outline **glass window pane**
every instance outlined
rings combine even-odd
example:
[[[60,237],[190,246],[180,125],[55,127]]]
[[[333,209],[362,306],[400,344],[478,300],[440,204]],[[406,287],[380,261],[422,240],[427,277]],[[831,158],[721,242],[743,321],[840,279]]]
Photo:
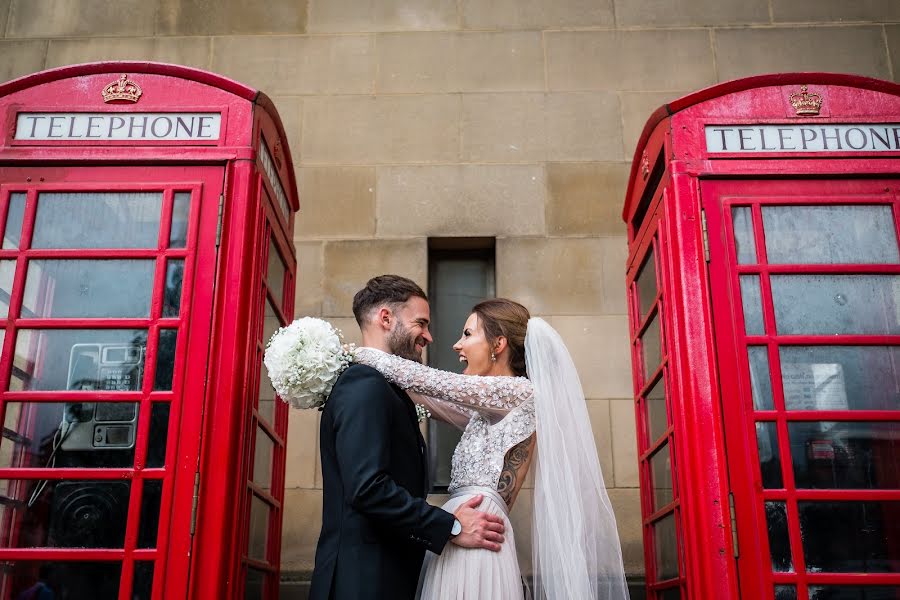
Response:
[[[769,367],[768,354],[768,350],[766,346],[748,346],[748,359],[750,368],[751,390],[754,408],[756,410],[774,410],[774,404]]]
[[[783,489],[780,455],[778,443],[776,422],[757,422],[756,427],[758,451],[761,471],[761,475],[763,487],[767,489]]]
[[[168,261],[167,265],[162,317],[178,317],[180,314],[180,309],[182,293],[182,287],[184,271],[184,259],[173,259]]]
[[[117,600],[122,567],[120,562],[54,561],[16,561],[4,560],[4,568],[0,573],[0,589],[8,591],[9,595],[3,598],[45,600],[49,598],[55,600]],[[38,595],[30,596],[33,590]],[[49,590],[49,594],[43,590]]]
[[[650,459],[650,465],[653,488],[654,510],[659,510],[672,502],[674,497],[673,492],[673,484],[671,470],[670,450],[668,441],[659,448]]]
[[[777,329],[779,334],[900,334],[900,276],[894,275],[771,275],[771,282]]]
[[[900,501],[838,502],[799,501],[798,505],[802,540],[808,572],[839,572],[884,573],[900,571],[900,547],[896,542],[900,537]]]
[[[661,363],[662,359],[662,350],[660,334],[659,313],[657,313],[650,322],[640,339],[644,366],[644,373],[645,381],[649,380]]]
[[[679,573],[678,549],[676,533],[676,522],[674,512],[657,521],[653,526],[657,580],[661,581],[678,577]]]
[[[268,371],[262,363],[261,355],[258,361],[260,365],[259,369],[260,377],[258,393],[258,409],[259,417],[271,425],[274,425],[275,406],[275,392],[270,379],[268,375]]]
[[[769,546],[771,557],[772,570],[776,572],[794,572],[790,548],[786,507],[786,502],[765,502]]]
[[[171,228],[170,232],[169,247],[174,248],[182,248],[186,247],[190,207],[190,200],[191,194],[188,192],[175,192],[174,199]]]
[[[896,263],[900,261],[891,206],[845,206],[762,206],[762,212],[768,262],[775,264],[823,264]]]
[[[15,548],[51,547],[56,548],[123,548],[131,483],[126,481],[36,480],[0,480],[0,494],[11,501],[2,505],[0,528],[0,547]]]
[[[147,334],[146,330],[128,329],[79,330],[73,329],[22,329],[17,332],[13,377],[18,383],[11,383],[11,389],[38,390],[99,390],[130,391],[141,390]]]
[[[156,373],[154,383],[154,390],[171,390],[173,378],[177,340],[177,329],[161,329],[159,333],[159,343],[157,353],[157,360]]]
[[[251,568],[247,568],[245,588],[244,600],[263,600],[264,596],[263,593],[264,589],[265,573]]]
[[[755,275],[740,275],[740,282],[745,330],[748,335],[761,335],[765,334],[760,287],[759,276]]]
[[[271,486],[272,464],[272,460],[274,448],[274,442],[263,429],[257,426],[256,442],[254,458],[253,472],[253,476],[252,480],[264,490],[269,491]]]
[[[681,600],[680,588],[676,587],[675,588],[671,588],[657,592],[657,598],[660,600]]]
[[[814,585],[809,587],[809,600],[896,600],[900,599],[900,587],[894,586],[841,586],[837,585],[823,586],[818,586]]]
[[[268,532],[270,508],[265,502],[256,496],[252,495],[249,527],[248,546],[248,557],[254,559],[266,561],[266,550],[268,538]]]
[[[11,300],[12,289],[16,266],[16,260],[0,260],[0,318],[7,318],[9,307]]]
[[[21,233],[26,201],[26,193],[10,193],[9,206],[5,228],[2,249],[19,249],[21,240]]]
[[[152,480],[148,479],[144,481],[142,499],[137,548],[155,548],[157,541],[157,534],[159,525],[161,501],[163,484],[162,480]]]
[[[29,260],[23,302],[22,316],[36,318],[48,317],[63,318],[83,317],[88,318],[136,318],[149,316],[155,265],[155,260],[117,260],[113,259],[91,260],[38,260]]]
[[[639,274],[636,279],[640,311],[640,320],[648,313],[656,298],[657,292],[657,287],[655,263],[655,254],[652,248],[651,248]]]
[[[788,424],[788,428],[796,487],[804,489],[900,489],[900,422],[794,422]]]
[[[159,468],[165,466],[170,406],[169,402],[154,402],[152,405],[148,447],[146,461],[147,468]]]
[[[736,247],[738,264],[756,264],[757,261],[752,219],[752,209],[749,207],[736,207],[732,209],[732,215]]]
[[[665,390],[665,379],[663,376],[647,393],[645,401],[647,409],[647,420],[648,424],[649,440],[651,444],[658,440],[661,437],[668,427]]]
[[[0,468],[121,468],[132,467],[134,463],[134,451],[139,409],[139,403],[79,402],[9,402],[6,407],[5,424],[6,432],[0,442]]]
[[[774,594],[775,600],[797,600],[797,591],[795,586],[791,585],[776,585],[774,590]]]
[[[791,410],[900,410],[900,347],[874,346],[787,346],[779,348],[786,409]]]
[[[39,195],[34,231],[31,248],[157,248],[162,194],[157,192],[126,193],[112,192],[86,192],[68,193],[44,192]]]
[[[284,296],[284,285],[286,270],[285,264],[278,251],[274,243],[270,241],[268,260],[267,281],[270,289],[277,303],[282,303]]]
[[[134,568],[133,592],[131,598],[133,600],[150,600],[152,595],[154,568],[154,562],[141,561],[135,563]]]

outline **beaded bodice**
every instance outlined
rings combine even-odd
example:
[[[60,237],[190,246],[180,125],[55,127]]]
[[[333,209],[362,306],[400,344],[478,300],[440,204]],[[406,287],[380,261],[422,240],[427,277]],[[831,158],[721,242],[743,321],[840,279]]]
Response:
[[[434,413],[438,413],[460,426],[468,421],[461,439],[455,450],[452,460],[450,491],[467,486],[479,486],[497,489],[506,453],[517,444],[528,438],[536,429],[532,384],[526,377],[490,376],[486,377],[457,374],[432,368],[373,348],[358,348],[355,360],[379,370],[389,381],[414,394],[413,398]]]

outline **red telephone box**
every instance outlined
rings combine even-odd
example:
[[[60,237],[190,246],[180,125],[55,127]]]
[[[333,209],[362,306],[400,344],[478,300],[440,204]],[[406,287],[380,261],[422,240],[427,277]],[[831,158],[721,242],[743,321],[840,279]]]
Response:
[[[290,153],[278,113],[266,95],[233,81],[195,69],[151,62],[92,63],[39,73],[0,85],[0,227],[4,231],[0,251],[0,411],[3,421],[0,462],[0,599],[32,598],[48,587],[57,599],[277,598],[287,419],[286,405],[276,401],[261,364],[265,342],[277,327],[291,320],[296,266],[291,234],[298,201]]]
[[[718,85],[664,105],[648,120],[635,153],[623,216],[628,225],[629,253],[627,273],[648,598],[662,599],[893,600],[900,598],[900,215],[900,85],[847,75],[799,73],[752,77]]]

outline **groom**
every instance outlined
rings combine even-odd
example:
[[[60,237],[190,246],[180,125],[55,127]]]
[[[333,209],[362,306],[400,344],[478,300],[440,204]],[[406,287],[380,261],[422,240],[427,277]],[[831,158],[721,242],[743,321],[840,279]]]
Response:
[[[424,501],[428,489],[426,448],[418,426],[415,408],[409,396],[369,366],[353,364],[339,377],[325,406],[320,424],[320,445],[323,481],[323,517],[309,599],[314,600],[412,600],[426,549],[439,554],[448,541],[463,547],[499,551],[504,527],[501,518],[475,510],[483,498],[478,495],[451,514]],[[393,274],[373,278],[354,296],[353,311],[361,329],[363,346],[376,348],[419,362],[423,348],[433,340],[429,332],[430,312],[426,294],[413,281]]]

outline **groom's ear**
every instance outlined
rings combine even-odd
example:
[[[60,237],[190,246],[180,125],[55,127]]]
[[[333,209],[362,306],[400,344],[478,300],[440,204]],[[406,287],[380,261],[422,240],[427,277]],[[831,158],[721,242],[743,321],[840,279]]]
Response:
[[[392,327],[395,316],[390,307],[386,306],[381,306],[376,312],[374,321],[377,326],[385,331],[389,331]]]

